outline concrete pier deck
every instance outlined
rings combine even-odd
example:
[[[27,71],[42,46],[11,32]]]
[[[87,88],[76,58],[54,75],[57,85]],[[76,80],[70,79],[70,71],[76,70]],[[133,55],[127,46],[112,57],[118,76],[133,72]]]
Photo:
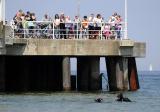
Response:
[[[109,56],[117,56],[132,57],[136,57],[141,58],[145,57],[146,51],[146,44],[142,42],[135,42],[132,40],[87,40],[75,40],[63,39],[59,40],[51,39],[18,39],[14,38],[14,39],[7,40],[8,44],[6,48],[7,52],[6,55],[45,55],[64,56]]]

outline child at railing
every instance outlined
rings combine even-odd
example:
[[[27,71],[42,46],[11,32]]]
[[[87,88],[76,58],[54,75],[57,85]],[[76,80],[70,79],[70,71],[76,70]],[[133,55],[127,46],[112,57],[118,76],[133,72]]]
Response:
[[[109,38],[111,34],[110,29],[110,24],[109,23],[105,23],[104,29],[103,32],[103,37],[104,35],[105,39],[108,39]]]

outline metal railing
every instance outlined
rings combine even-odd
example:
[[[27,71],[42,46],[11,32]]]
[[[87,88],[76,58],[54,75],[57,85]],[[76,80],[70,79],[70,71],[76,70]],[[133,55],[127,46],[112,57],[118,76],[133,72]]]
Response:
[[[109,23],[103,22],[99,23],[88,22],[88,27],[83,28],[83,22],[77,23],[77,22],[61,23],[57,27],[53,21],[26,21],[17,23],[13,22],[11,25],[13,34],[12,38],[28,38],[47,39],[98,39],[102,40],[113,39],[122,39],[122,38],[124,35],[125,29],[124,27],[125,23]],[[90,25],[90,23],[92,23],[93,26]]]

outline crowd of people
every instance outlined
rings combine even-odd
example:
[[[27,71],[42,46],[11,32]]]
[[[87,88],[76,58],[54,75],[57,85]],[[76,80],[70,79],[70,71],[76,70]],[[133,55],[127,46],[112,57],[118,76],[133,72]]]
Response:
[[[65,39],[79,38],[98,39],[104,37],[102,38],[109,39],[113,39],[117,38],[120,39],[122,34],[123,27],[122,20],[121,16],[115,12],[109,19],[105,21],[101,14],[97,14],[96,17],[94,14],[90,14],[90,16],[83,16],[83,18],[78,17],[80,16],[75,16],[73,20],[71,20],[70,16],[67,16],[63,13],[57,14],[52,18],[47,14],[46,13],[41,21],[37,21],[36,14],[29,11],[28,10],[25,14],[22,10],[19,10],[15,15],[11,23],[11,25],[14,30],[14,34],[20,37],[34,37],[36,36],[46,38]]]

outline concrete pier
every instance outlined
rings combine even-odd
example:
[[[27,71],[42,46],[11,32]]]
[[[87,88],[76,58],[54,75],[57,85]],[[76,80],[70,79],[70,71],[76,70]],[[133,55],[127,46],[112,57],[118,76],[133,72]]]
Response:
[[[100,79],[101,79],[100,76],[100,58],[98,57],[77,57],[77,89],[81,91],[92,91],[101,90],[102,86],[101,88],[101,83],[102,83]]]
[[[62,61],[63,67],[63,90],[67,91],[71,90],[71,73],[70,62],[70,58],[68,57],[63,57],[63,63]]]
[[[108,79],[109,87],[110,91],[124,91],[129,90],[134,91],[139,89],[138,77],[135,58],[141,58],[145,57],[146,53],[146,44],[143,42],[136,42],[132,40],[95,40],[89,39],[85,40],[79,39],[43,39],[40,36],[38,39],[28,38],[29,39],[21,38],[17,38],[11,37],[11,28],[6,26],[4,27],[2,23],[0,25],[0,91],[4,92],[7,91],[61,91],[63,90],[68,91],[75,88],[77,83],[77,90],[82,91],[94,91],[102,89],[102,78],[100,75],[100,57],[106,57],[106,62],[108,75]],[[75,77],[71,83],[70,58],[72,57],[77,58],[77,81],[76,83]]]

